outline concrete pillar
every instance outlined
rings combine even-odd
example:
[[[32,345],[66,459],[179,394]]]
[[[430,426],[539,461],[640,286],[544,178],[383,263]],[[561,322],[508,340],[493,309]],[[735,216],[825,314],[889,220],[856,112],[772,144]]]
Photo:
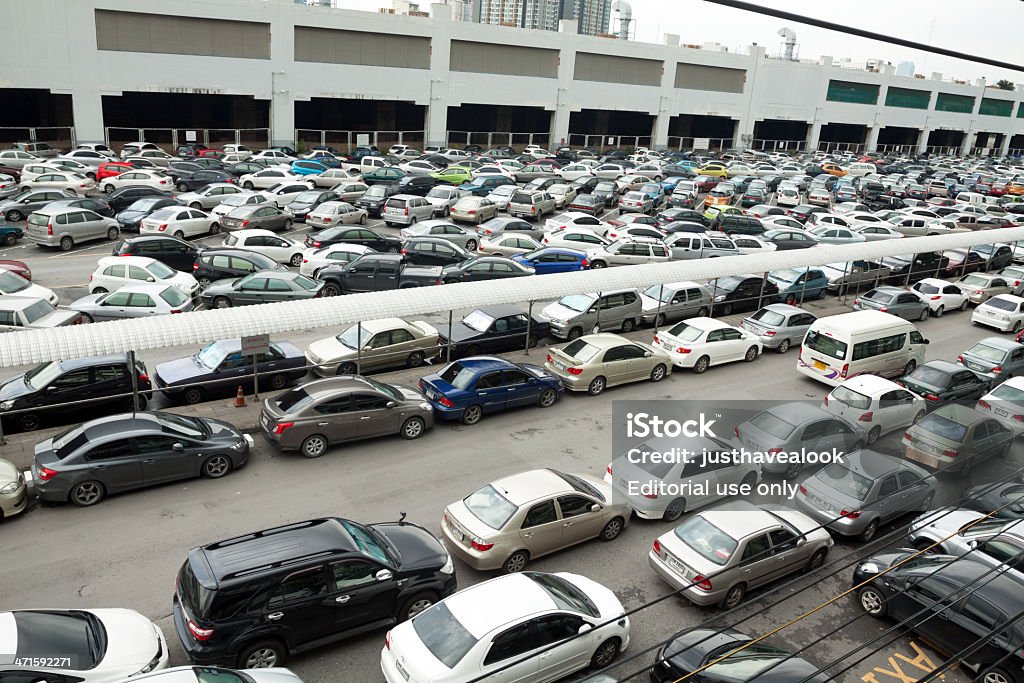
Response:
[[[270,108],[270,137],[272,146],[293,146],[295,142],[295,102],[296,96],[294,74],[288,72],[295,69],[294,58],[294,13],[276,12],[271,35],[271,59],[267,85],[269,90]]]
[[[652,137],[652,147],[656,149],[668,148],[669,123],[672,115],[670,111],[663,109],[655,116]]]
[[[918,155],[923,154],[927,151],[929,138],[931,131],[929,128],[925,128],[920,131],[916,150]]]
[[[573,77],[575,66],[575,50],[571,47],[563,47],[559,53],[554,107],[551,117],[551,145],[569,144],[570,140],[571,93],[573,84]],[[565,34],[576,34],[578,30],[578,20],[563,19],[559,21],[559,32]],[[567,40],[562,43],[563,46],[575,44],[575,41]]]
[[[806,149],[809,152],[813,152],[817,151],[820,139],[820,135],[822,126],[822,122],[816,120],[811,124],[807,138]]]
[[[658,112],[654,112],[654,121],[652,133],[652,148],[657,149],[667,148],[671,118],[677,113],[678,107],[675,103],[675,84],[677,64],[676,58],[664,61],[663,71],[660,86],[660,92]],[[679,36],[675,34],[665,34],[665,42],[666,46],[678,48],[679,44]]]
[[[970,153],[974,146],[976,137],[976,133],[973,128],[973,122],[972,127],[965,133],[960,150],[960,155],[966,156]]]
[[[93,90],[72,90],[72,105],[76,142],[81,143],[105,143],[105,130],[104,125],[101,94]]]
[[[871,152],[876,151],[877,147],[878,139],[881,126],[877,124],[868,128],[865,146],[865,151]]]
[[[447,115],[450,98],[449,84],[447,80],[450,62],[452,9],[450,5],[436,3],[431,6],[433,29],[431,44],[429,95],[426,112],[426,145],[434,145],[443,146],[447,144]]]
[[[1005,133],[1001,144],[999,148],[998,154],[1003,157],[1007,156],[1009,152],[1011,140],[1013,136],[1011,133]]]
[[[97,48],[94,32],[91,28],[94,24],[93,9],[86,3],[70,3],[61,9],[66,13],[66,26],[90,27],[88,31],[83,31],[78,40],[67,42],[66,48],[70,54],[70,69],[66,81],[72,85],[70,89],[64,90],[53,88],[51,93],[72,94],[72,111],[76,142],[81,143],[105,143],[105,133],[102,106],[102,93],[73,84],[92,83],[94,74],[100,73],[99,60],[100,53]],[[120,95],[120,91],[108,92],[104,94]]]

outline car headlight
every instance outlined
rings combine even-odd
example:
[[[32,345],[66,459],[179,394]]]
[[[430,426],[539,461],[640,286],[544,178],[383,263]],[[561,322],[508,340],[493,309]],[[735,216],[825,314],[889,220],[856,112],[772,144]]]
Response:
[[[715,302],[720,302],[725,300],[726,299],[726,295],[717,295],[713,298]]]
[[[860,565],[860,571],[864,573],[871,573],[869,574],[879,573],[879,568],[877,564],[872,562],[867,562]]]
[[[19,487],[19,482],[15,481],[8,484],[0,489],[0,494],[9,495],[15,493]]]
[[[454,565],[453,560],[450,554],[449,554],[445,563],[439,570],[441,573],[448,574],[454,574]]]
[[[237,451],[243,450],[247,444],[244,438],[236,443],[230,446],[231,449]]]
[[[14,400],[8,400],[6,401],[0,402],[0,411],[11,410],[14,406]]]

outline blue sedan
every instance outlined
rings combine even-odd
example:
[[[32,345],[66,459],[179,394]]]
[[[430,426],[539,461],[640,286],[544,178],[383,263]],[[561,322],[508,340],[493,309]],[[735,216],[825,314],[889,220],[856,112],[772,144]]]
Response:
[[[291,167],[291,171],[297,175],[301,176],[314,175],[319,174],[329,169],[330,165],[318,160],[303,159],[292,162]]]
[[[514,260],[525,266],[534,268],[536,275],[555,273],[580,271],[589,269],[590,265],[584,252],[567,248],[547,247],[515,256]]]
[[[656,209],[662,205],[666,199],[666,189],[659,183],[652,182],[643,184],[640,189],[652,202],[653,207]]]
[[[468,425],[477,424],[485,414],[521,406],[534,405],[546,408],[554,404],[565,391],[561,381],[538,365],[513,363],[497,357],[485,356],[472,356],[449,364],[438,373],[422,377],[419,387],[433,407],[437,416],[447,420],[458,420]]]
[[[828,286],[827,278],[822,270],[815,268],[797,268],[770,272],[767,279],[778,287],[778,294],[777,299],[791,305],[795,305],[806,300],[824,297]]]

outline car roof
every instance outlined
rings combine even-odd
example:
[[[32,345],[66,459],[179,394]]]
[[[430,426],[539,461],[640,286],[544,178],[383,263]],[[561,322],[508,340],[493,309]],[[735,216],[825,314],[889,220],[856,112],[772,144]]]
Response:
[[[735,539],[741,539],[759,530],[780,525],[780,519],[765,509],[746,500],[736,500],[719,506],[701,511],[696,513],[711,522],[723,532]]]
[[[118,287],[117,292],[139,292],[148,293],[156,295],[173,286],[165,283],[128,283]]]
[[[530,578],[530,572],[505,575],[463,589],[443,600],[452,614],[478,640],[493,630],[505,627],[514,619],[518,617],[552,610],[557,606],[548,593],[536,582]]]
[[[472,356],[456,361],[464,368],[480,372],[489,370],[515,368],[514,364],[502,358],[491,356]]]
[[[494,481],[491,485],[500,492],[504,497],[517,506],[521,506],[542,498],[546,498],[557,494],[574,492],[573,487],[551,469],[538,469],[505,477]]]
[[[23,310],[41,301],[46,301],[45,299],[28,297],[10,296],[6,296],[0,297],[0,310],[17,311]]]
[[[896,457],[865,449],[852,452],[846,454],[844,463],[847,469],[872,479],[877,479],[890,473],[906,469],[913,464]],[[922,470],[918,470],[918,474],[928,474]]]
[[[958,372],[967,369],[963,366],[946,360],[938,359],[931,360],[920,366],[948,373]]]
[[[886,392],[900,389],[900,386],[888,379],[878,375],[867,374],[863,374],[849,378],[840,385],[861,393],[866,393],[870,395],[875,395]]]
[[[1011,350],[1020,348],[1022,346],[1012,338],[1005,338],[990,336],[976,341],[974,345],[983,344],[986,346],[998,348],[1004,350]]]
[[[931,415],[936,415],[950,419],[962,425],[968,426],[986,419],[990,419],[987,415],[978,411],[972,406],[965,406],[954,403],[950,403],[934,411]],[[955,366],[959,369],[963,366]]]
[[[720,329],[737,329],[731,325],[721,320],[708,317],[692,317],[681,321],[687,325],[704,331],[708,331]]]
[[[127,362],[125,354],[114,354],[109,355],[64,359],[57,362],[63,371],[71,370],[89,367],[96,365],[116,363],[123,364]]]
[[[801,425],[813,419],[817,419],[825,417],[839,419],[839,418],[829,413],[817,405],[803,402],[789,402],[769,407],[764,411],[783,419],[793,425]]]
[[[123,256],[109,256],[100,258],[97,263],[97,269],[112,265],[122,263],[130,265],[147,266],[151,264],[157,260],[150,257],[134,255],[125,255]]]

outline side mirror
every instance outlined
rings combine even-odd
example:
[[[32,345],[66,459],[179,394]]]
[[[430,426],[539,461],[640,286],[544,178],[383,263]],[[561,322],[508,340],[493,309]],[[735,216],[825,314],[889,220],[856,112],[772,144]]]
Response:
[[[385,581],[389,580],[393,578],[393,574],[390,570],[386,569],[382,569],[375,574],[375,579],[379,581]]]
[[[578,634],[582,634],[590,631],[593,627],[588,623],[585,623],[580,626],[578,630]]]
[[[796,546],[799,547],[805,544],[806,544],[807,540],[806,537],[799,537],[796,542]]]
[[[386,403],[386,408],[390,409],[394,408],[398,405],[395,401],[390,401]]]
[[[151,283],[155,282],[155,278],[151,276],[149,277],[147,277],[146,282]]]
[[[651,357],[653,355],[651,351],[645,351],[644,353],[644,357],[647,358]]]
[[[928,345],[926,344],[930,344],[930,340],[928,339],[923,339],[922,343]]]
[[[592,512],[599,512],[602,508],[600,504],[594,503],[595,504],[591,505],[590,510]]]
[[[597,312],[597,308],[592,308],[588,310],[589,315],[590,314],[596,314]]]
[[[184,446],[181,442],[177,442],[172,445],[172,450],[179,452],[184,450]]]

